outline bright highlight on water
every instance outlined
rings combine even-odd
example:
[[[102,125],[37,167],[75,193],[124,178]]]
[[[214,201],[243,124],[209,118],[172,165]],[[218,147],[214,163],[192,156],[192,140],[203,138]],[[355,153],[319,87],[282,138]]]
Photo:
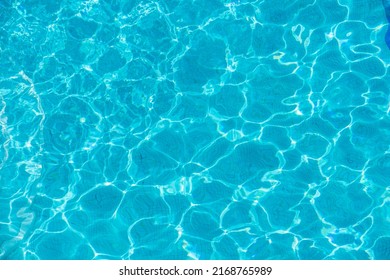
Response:
[[[0,259],[390,259],[390,59],[390,1],[310,0],[288,1],[254,0],[92,0],[84,1],[0,0]]]

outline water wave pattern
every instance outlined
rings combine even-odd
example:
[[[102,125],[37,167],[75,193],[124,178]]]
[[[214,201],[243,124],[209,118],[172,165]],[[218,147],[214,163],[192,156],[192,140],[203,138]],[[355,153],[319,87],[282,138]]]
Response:
[[[1,0],[0,8],[0,259],[390,259],[390,51],[386,44],[389,10],[388,1],[374,0],[191,0],[56,0]]]
[[[383,0],[383,4],[385,9],[386,16],[389,23],[388,31],[387,31],[385,39],[386,43],[390,50],[390,0]]]

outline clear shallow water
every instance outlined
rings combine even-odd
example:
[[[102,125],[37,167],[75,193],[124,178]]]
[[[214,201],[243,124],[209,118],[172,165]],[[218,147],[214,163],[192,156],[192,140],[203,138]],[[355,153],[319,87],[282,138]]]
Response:
[[[390,259],[390,162],[389,75],[390,51],[386,44],[386,1],[245,1],[110,1],[0,1],[0,259]]]
[[[383,0],[383,4],[385,9],[387,20],[388,18],[389,24],[390,22],[390,1],[388,0]],[[388,30],[386,34],[386,38],[385,39],[386,43],[390,49],[390,27],[389,25]]]

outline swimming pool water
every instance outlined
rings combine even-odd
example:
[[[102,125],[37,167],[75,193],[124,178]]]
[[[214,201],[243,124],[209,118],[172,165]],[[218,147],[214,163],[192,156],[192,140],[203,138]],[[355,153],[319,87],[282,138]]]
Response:
[[[390,6],[388,0],[307,0],[291,1],[251,0],[90,0],[84,1],[0,0],[0,259],[390,259],[390,46],[388,24]]]
[[[388,0],[383,0],[383,4],[384,6],[387,19],[389,22],[390,24],[390,1]],[[390,48],[390,27],[389,25],[386,35],[385,40],[388,47]]]

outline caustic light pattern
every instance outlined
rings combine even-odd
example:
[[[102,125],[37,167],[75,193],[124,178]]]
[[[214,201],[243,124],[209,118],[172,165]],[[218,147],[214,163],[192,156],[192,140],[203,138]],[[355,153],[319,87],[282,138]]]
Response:
[[[390,58],[388,22],[390,5],[388,0],[279,0],[62,0],[0,0],[0,259],[390,259]]]

